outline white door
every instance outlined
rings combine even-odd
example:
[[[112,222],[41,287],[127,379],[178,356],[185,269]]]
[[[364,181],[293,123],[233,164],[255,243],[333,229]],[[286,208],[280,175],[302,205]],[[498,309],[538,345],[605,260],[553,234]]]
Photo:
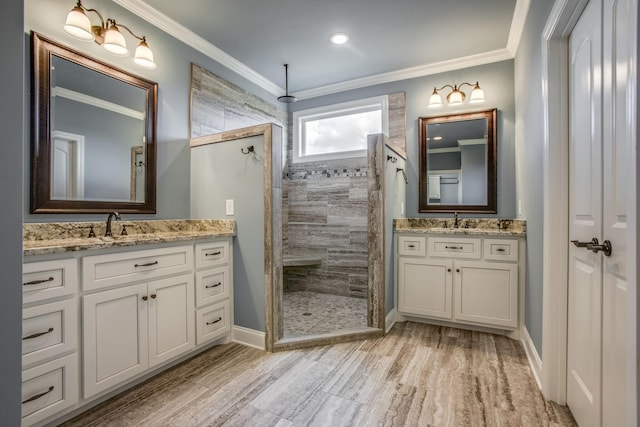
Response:
[[[84,196],[84,136],[60,131],[52,131],[53,149],[53,158],[51,175],[52,187],[51,199],[62,200],[82,199]]]
[[[569,82],[570,88],[569,215],[569,236],[581,246],[569,245],[569,272],[567,366],[567,403],[580,427],[601,426],[601,418],[602,274],[602,254],[590,251],[584,246],[594,238],[602,239],[602,141],[601,116],[602,112],[601,97],[601,1],[592,0],[587,5],[571,34],[569,55],[570,65]]]
[[[636,115],[635,109],[630,106],[629,100],[634,99],[635,86],[631,84],[632,66],[630,58],[634,58],[634,43],[636,31],[637,2],[633,0],[605,0],[603,15],[603,195],[603,237],[611,241],[612,247],[611,256],[603,258],[603,426],[625,426],[634,421],[627,422],[627,410],[635,407],[636,403],[630,400],[630,395],[625,388],[630,376],[626,372],[629,341],[627,328],[628,304],[632,299],[628,281],[627,248],[629,209],[627,193],[633,179],[628,164],[634,137],[631,131],[629,118]],[[636,385],[632,380],[631,388]]]
[[[116,289],[98,292],[83,297],[83,366],[84,398],[89,397],[123,382],[137,374],[146,371],[148,364],[147,321],[147,284],[139,284]]]
[[[192,273],[180,276],[155,281],[148,283],[149,304],[148,308],[149,318],[149,366],[154,366],[190,350],[195,347],[194,283]]]

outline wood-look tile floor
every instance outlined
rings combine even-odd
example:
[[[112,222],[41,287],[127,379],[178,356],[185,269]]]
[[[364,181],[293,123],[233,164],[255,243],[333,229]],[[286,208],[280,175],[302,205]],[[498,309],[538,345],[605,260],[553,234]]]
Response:
[[[179,365],[69,421],[65,426],[311,426],[573,426],[574,421],[568,409],[544,400],[536,385],[520,343],[502,336],[408,322],[396,324],[390,333],[383,338],[273,354],[235,344],[218,346]]]

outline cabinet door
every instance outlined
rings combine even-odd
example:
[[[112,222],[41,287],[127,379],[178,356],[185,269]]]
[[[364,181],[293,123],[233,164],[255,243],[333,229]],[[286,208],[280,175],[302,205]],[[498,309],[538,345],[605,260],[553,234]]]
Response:
[[[156,365],[195,348],[194,282],[192,273],[151,282],[148,285],[149,298],[148,302],[149,318],[149,361],[151,367]]]
[[[398,295],[399,299],[398,304],[399,311],[402,313],[448,319],[452,319],[452,260],[430,260],[406,258],[400,257],[398,261]]]
[[[119,384],[147,369],[148,365],[147,318],[147,302],[142,298],[147,296],[147,284],[141,284],[92,294],[83,297],[83,355],[84,365],[83,369],[84,397],[86,398]]]
[[[517,296],[518,290],[518,268],[517,264],[481,262],[455,262],[454,289],[456,296],[454,311],[455,320],[476,323],[504,328],[516,328],[518,324]]]

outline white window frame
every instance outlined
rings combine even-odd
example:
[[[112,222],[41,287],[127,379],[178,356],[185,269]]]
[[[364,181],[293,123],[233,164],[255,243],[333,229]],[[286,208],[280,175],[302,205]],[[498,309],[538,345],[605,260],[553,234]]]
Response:
[[[304,110],[297,111],[293,113],[293,154],[292,163],[298,163],[360,157],[366,156],[367,149],[344,151],[311,155],[304,155],[304,125],[308,121],[330,118],[370,111],[381,110],[381,115],[382,133],[388,135],[388,96],[384,95],[335,104]]]

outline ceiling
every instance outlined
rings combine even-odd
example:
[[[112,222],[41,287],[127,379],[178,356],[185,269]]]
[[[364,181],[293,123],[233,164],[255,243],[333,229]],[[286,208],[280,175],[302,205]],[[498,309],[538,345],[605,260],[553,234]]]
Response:
[[[289,63],[289,91],[302,99],[355,88],[426,75],[513,58],[530,0],[214,0],[113,0],[118,4],[204,53],[275,95],[283,95],[285,85],[283,63]],[[330,44],[329,37],[333,32],[347,32],[351,38],[347,44],[340,46]]]

